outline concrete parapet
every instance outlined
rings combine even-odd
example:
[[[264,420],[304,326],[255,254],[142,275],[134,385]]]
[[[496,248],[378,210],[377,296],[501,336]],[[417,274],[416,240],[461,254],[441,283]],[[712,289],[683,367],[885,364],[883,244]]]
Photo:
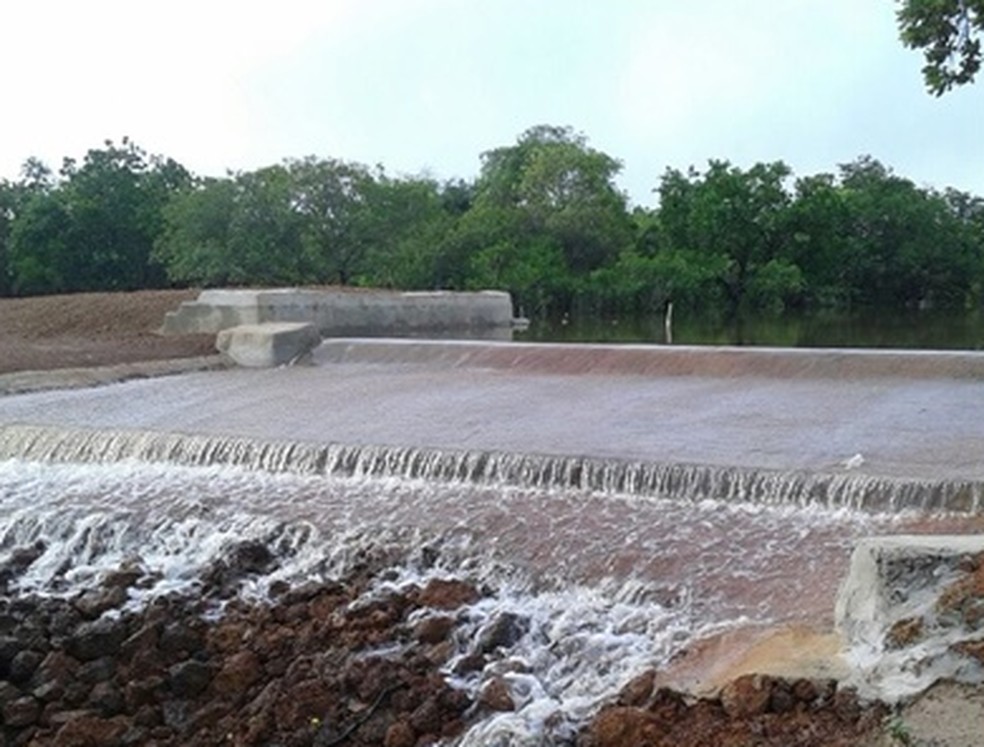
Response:
[[[216,346],[221,353],[239,365],[247,367],[273,367],[290,363],[311,350],[320,342],[320,335],[312,323],[270,323],[243,325],[223,330],[218,334]]]
[[[509,329],[513,321],[511,300],[508,293],[493,291],[466,293],[440,291],[403,293],[373,290],[332,290],[273,289],[269,290],[205,290],[196,301],[183,303],[178,310],[167,315],[162,330],[165,334],[214,333],[233,326],[271,322],[311,322],[323,336],[370,336],[421,333],[438,330],[477,330],[497,328]]]

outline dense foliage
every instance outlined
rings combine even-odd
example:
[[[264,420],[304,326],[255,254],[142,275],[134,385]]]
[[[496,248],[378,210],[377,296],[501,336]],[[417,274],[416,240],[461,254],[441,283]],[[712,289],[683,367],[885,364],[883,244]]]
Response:
[[[726,313],[791,308],[972,306],[979,303],[984,279],[984,201],[970,194],[919,187],[868,156],[838,167],[837,173],[795,177],[783,162],[755,164],[746,170],[725,161],[710,161],[705,169],[667,170],[657,182],[658,207],[631,209],[615,182],[621,164],[568,128],[537,126],[522,134],[515,143],[485,152],[480,173],[473,182],[389,176],[382,168],[311,157],[218,178],[196,178],[172,160],[148,155],[127,140],[89,151],[80,165],[67,159],[57,175],[35,159],[27,162],[18,182],[0,181],[0,296],[184,285],[356,284],[409,289],[506,289],[526,315],[573,312],[660,312],[666,305]]]
[[[957,86],[973,81],[981,66],[981,49],[980,36],[984,29],[984,0],[898,0],[900,6],[896,14],[901,38],[905,46],[923,51],[926,63],[922,71],[928,91],[938,96]]]
[[[19,184],[0,183],[0,269],[5,270],[0,289],[20,295],[41,293],[98,290],[128,290],[160,286],[166,282],[165,269],[152,258],[153,245],[164,229],[163,209],[173,196],[192,182],[189,173],[173,160],[150,156],[125,138],[119,147],[107,140],[103,149],[90,149],[81,165],[70,159],[64,160],[58,180],[44,164],[32,159],[25,164]]]

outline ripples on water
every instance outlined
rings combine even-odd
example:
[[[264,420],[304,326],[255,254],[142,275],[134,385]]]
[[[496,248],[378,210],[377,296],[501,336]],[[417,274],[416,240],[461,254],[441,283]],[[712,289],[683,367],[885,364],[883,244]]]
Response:
[[[0,462],[0,564],[17,548],[43,541],[47,549],[17,581],[20,592],[67,593],[94,584],[103,572],[133,561],[160,577],[155,586],[132,592],[134,606],[155,594],[195,588],[198,571],[242,540],[264,541],[282,560],[276,570],[243,589],[244,594],[262,598],[271,582],[338,577],[369,557],[392,568],[386,583],[399,586],[437,576],[465,577],[497,590],[462,614],[462,641],[504,610],[531,619],[530,629],[505,656],[521,660],[529,674],[509,674],[510,685],[521,706],[515,713],[497,715],[474,728],[464,743],[487,744],[506,735],[534,739],[572,733],[573,725],[641,670],[664,663],[691,640],[715,630],[748,623],[795,622],[829,626],[837,585],[844,574],[853,543],[859,536],[941,528],[946,520],[818,508],[672,500],[588,491],[505,488],[396,479],[301,476],[223,467],[184,467],[127,462],[111,464],[45,464],[13,459]],[[459,684],[477,689],[475,679]]]

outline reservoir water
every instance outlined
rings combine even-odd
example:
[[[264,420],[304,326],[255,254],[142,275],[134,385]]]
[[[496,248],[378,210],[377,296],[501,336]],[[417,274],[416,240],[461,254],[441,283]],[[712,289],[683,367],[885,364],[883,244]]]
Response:
[[[727,345],[783,347],[951,350],[984,350],[984,320],[980,310],[940,310],[878,310],[795,312],[750,315],[730,319],[677,310],[673,316],[672,343],[686,345]],[[583,317],[548,319],[534,319],[528,329],[513,336],[516,341],[602,343],[638,343],[663,344],[667,342],[663,315],[612,315],[605,317],[593,314]]]

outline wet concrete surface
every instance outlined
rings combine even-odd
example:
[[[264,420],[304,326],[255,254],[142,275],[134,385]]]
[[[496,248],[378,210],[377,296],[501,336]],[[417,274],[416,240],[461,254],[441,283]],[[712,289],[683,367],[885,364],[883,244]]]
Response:
[[[766,351],[745,360],[739,372],[721,365],[724,352],[704,351],[705,362],[670,371],[661,363],[641,367],[612,365],[613,346],[569,346],[579,364],[575,367],[544,363],[560,346],[464,344],[407,345],[371,342],[384,355],[359,356],[359,343],[346,342],[343,354],[329,344],[316,357],[316,364],[271,370],[226,370],[123,382],[91,389],[40,392],[0,398],[0,422],[143,429],[319,442],[487,450],[799,470],[843,472],[845,461],[862,454],[858,474],[925,479],[984,480],[984,380],[972,374],[977,358],[940,354],[935,376],[932,354],[921,353],[910,359],[919,375],[906,375],[906,356],[873,367],[869,357],[844,358],[843,351],[831,351],[838,376],[823,375],[823,352],[808,360],[797,351]],[[792,374],[803,360],[813,375]],[[659,348],[646,354],[658,361]]]

